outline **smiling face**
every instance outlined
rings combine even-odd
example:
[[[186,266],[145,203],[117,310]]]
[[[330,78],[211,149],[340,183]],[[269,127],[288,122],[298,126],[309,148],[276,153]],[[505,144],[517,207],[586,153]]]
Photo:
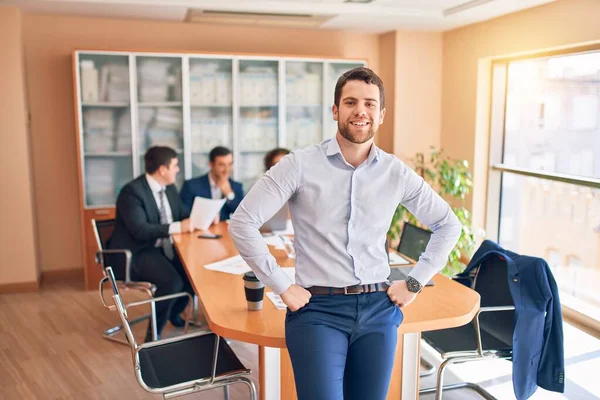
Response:
[[[172,158],[168,166],[162,165],[159,168],[158,173],[160,177],[159,183],[163,184],[167,186],[175,183],[177,175],[180,170],[178,163],[178,158]]]
[[[381,109],[379,87],[374,84],[370,84],[360,80],[349,80],[345,84],[341,92],[339,107],[334,105],[332,110],[334,118],[338,123],[338,132],[342,137],[351,142],[357,144],[362,144],[372,139],[377,132],[379,127],[383,122],[385,114],[385,108]]]

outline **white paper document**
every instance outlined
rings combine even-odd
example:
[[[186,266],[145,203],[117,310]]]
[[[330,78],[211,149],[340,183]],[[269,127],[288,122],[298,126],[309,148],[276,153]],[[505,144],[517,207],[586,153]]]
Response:
[[[272,246],[276,249],[283,250],[285,249],[282,241],[279,235],[274,235],[270,233],[268,234],[263,235],[263,238],[267,245]]]
[[[389,264],[392,265],[406,265],[411,264],[411,262],[398,254],[394,252],[389,252]]]
[[[250,268],[245,262],[240,255],[238,255],[213,263],[203,266],[207,269],[227,273],[239,275],[243,274],[252,270]]]
[[[210,199],[199,197],[195,197],[190,217],[193,227],[202,230],[207,230],[218,214],[225,203],[226,199]]]
[[[267,296],[273,303],[278,310],[285,310],[287,307],[283,301],[280,296],[272,292],[267,292],[266,294]],[[293,283],[295,283],[295,268],[291,267],[282,267],[281,269],[289,276]]]
[[[267,292],[266,294],[267,296],[273,303],[278,310],[285,310],[287,307],[285,303],[283,301],[280,296],[272,292]]]

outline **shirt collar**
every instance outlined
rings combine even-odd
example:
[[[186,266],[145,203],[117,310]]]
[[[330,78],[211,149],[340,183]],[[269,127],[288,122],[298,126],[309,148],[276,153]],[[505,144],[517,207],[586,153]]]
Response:
[[[326,149],[326,156],[333,156],[339,153],[343,158],[339,144],[336,137],[332,137],[334,138],[330,139]],[[378,160],[379,156],[379,150],[375,143],[372,143],[370,151],[367,160],[367,164],[370,164],[374,160]]]
[[[336,154],[341,154],[341,150],[337,141],[337,139],[335,136],[331,139],[330,139],[328,145],[327,143],[326,154],[328,156],[332,156]]]
[[[159,193],[160,191],[165,189],[157,180],[150,175],[146,173],[146,179],[152,192],[155,193]]]

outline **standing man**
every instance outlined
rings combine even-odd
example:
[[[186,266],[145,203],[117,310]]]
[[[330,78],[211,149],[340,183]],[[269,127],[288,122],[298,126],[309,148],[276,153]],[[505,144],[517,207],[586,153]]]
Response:
[[[227,148],[219,146],[212,149],[209,154],[209,162],[210,170],[206,175],[191,179],[185,182],[181,191],[181,198],[186,209],[189,215],[196,196],[211,199],[227,199],[219,215],[215,221],[216,224],[221,220],[228,220],[239,204],[244,196],[242,184],[231,179],[230,177],[233,165],[233,156],[231,151]]]
[[[177,154],[172,148],[156,146],[149,148],[144,157],[146,173],[125,185],[117,197],[115,228],[109,245],[110,249],[129,249],[132,253],[131,279],[154,283],[157,288],[155,295],[158,297],[184,291],[193,294],[193,289],[171,241],[170,235],[174,233],[188,232],[194,230],[174,185],[179,170]],[[187,296],[178,299],[156,302],[157,331],[159,336],[168,319],[174,326],[181,327],[186,323],[180,316],[188,302]],[[151,341],[152,331],[149,325],[145,341]],[[124,271],[114,271],[118,275],[124,276]]]
[[[232,218],[229,230],[239,252],[260,280],[279,294],[288,307],[286,318],[286,343],[291,358],[299,400],[364,399],[384,400],[387,394],[397,342],[397,328],[403,319],[401,308],[409,305],[429,279],[443,267],[460,234],[460,223],[449,206],[424,180],[397,158],[376,147],[373,138],[385,116],[385,100],[383,82],[374,72],[366,68],[357,68],[344,73],[337,82],[334,95],[333,115],[338,124],[337,136],[320,144],[287,155],[267,172],[248,194]],[[434,232],[430,242],[406,281],[386,282],[390,272],[385,246],[386,235],[394,213],[400,202]],[[296,260],[296,284],[292,282],[271,255],[259,232],[259,227],[287,202],[289,202],[295,234]]]

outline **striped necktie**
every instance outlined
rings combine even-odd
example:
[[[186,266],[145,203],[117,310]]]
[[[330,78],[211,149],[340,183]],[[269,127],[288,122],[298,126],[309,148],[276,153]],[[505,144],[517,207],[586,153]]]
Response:
[[[166,211],[165,202],[166,192],[164,188],[159,192],[160,206],[160,224],[169,224]],[[174,255],[174,250],[169,237],[161,239],[161,243],[165,256],[170,259],[173,259]]]

